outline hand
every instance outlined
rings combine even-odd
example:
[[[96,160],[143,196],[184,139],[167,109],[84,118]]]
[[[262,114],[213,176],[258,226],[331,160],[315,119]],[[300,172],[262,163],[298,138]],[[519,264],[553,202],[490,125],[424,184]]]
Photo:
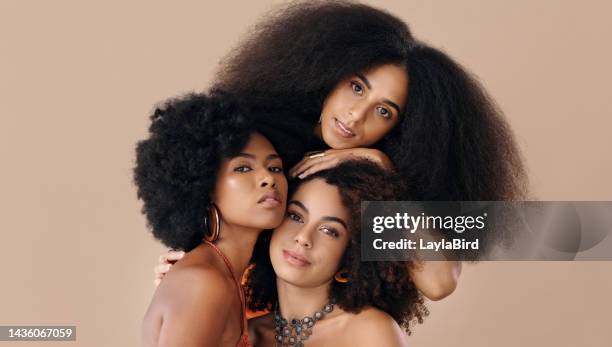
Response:
[[[163,278],[173,265],[175,263],[179,260],[183,258],[186,252],[180,251],[175,251],[169,250],[166,254],[162,254],[159,258],[158,265],[154,268],[155,278],[155,286],[157,287],[160,283]]]
[[[290,176],[302,179],[317,172],[335,167],[344,161],[352,159],[367,159],[372,161],[387,169],[392,169],[392,164],[389,158],[382,152],[378,150],[369,148],[352,148],[348,149],[329,149],[324,151],[312,152],[307,153],[303,159],[290,170]]]

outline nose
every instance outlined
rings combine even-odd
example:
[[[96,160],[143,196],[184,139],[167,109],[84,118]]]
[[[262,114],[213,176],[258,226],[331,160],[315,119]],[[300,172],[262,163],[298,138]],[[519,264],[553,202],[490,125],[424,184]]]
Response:
[[[312,243],[311,234],[309,228],[305,225],[295,236],[295,237],[294,241],[301,246],[305,248],[312,248]]]
[[[357,101],[350,107],[349,112],[348,112],[350,117],[349,124],[347,124],[347,126],[351,127],[355,124],[362,122],[365,118],[367,114],[367,111],[368,107],[365,101]]]
[[[271,172],[266,169],[264,169],[264,171],[260,177],[259,187],[264,188],[269,187],[273,188],[276,188],[276,180],[274,176]]]

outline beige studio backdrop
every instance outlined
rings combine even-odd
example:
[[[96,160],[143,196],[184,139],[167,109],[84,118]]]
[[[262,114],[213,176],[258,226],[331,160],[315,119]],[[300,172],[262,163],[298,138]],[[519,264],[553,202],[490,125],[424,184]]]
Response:
[[[258,18],[280,1],[195,1],[50,1],[0,0],[0,260],[0,325],[77,325],[77,342],[38,342],[38,346],[135,346],[140,344],[140,322],[154,290],[152,269],[164,249],[147,231],[131,179],[135,143],[146,135],[148,113],[156,102],[182,93],[206,88],[218,62]],[[477,1],[373,1],[368,2],[406,19],[416,36],[444,50],[477,75],[505,112],[525,156],[534,197],[544,200],[612,200],[612,108],[610,91],[612,51],[609,42],[612,32],[609,17],[612,7],[607,1]],[[450,298],[429,305],[431,314],[409,339],[412,346],[611,346],[612,262],[500,263],[465,265],[458,289]],[[14,346],[33,346],[34,342],[13,342]]]

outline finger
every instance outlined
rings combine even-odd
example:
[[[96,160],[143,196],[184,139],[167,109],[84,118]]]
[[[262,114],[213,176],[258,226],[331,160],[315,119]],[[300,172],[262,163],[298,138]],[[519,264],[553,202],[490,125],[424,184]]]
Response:
[[[302,172],[307,168],[304,166],[309,166],[320,161],[325,160],[329,157],[327,151],[319,151],[315,152],[309,152],[313,154],[307,155],[297,164],[291,169],[289,173],[291,176],[295,176],[301,172]]]
[[[296,164],[289,172],[290,175],[294,177],[296,174],[300,172],[300,168],[304,166],[309,160],[309,158],[308,157],[304,157],[301,161]]]
[[[161,264],[157,266],[156,266],[154,270],[154,272],[157,276],[162,277],[169,271],[172,265],[168,264]]]
[[[184,257],[185,253],[186,252],[180,251],[173,251],[171,250],[166,253],[161,255],[160,255],[158,263],[161,264],[172,264]]]
[[[170,251],[169,253],[168,251],[167,258],[168,262],[175,262],[181,259],[185,256],[185,252],[183,251]]]
[[[303,179],[317,172],[335,167],[337,166],[338,162],[338,160],[332,159],[333,160],[329,160],[315,164],[310,167],[303,172],[297,176],[301,179]]]
[[[320,157],[311,159],[306,163],[299,168],[295,173],[295,176],[297,176],[300,178],[304,178],[299,176],[307,170],[316,165],[322,164],[328,161],[332,161],[335,160],[335,156],[326,156],[324,157]]]
[[[155,287],[158,287],[161,282],[161,279],[158,278],[154,280],[154,283]]]

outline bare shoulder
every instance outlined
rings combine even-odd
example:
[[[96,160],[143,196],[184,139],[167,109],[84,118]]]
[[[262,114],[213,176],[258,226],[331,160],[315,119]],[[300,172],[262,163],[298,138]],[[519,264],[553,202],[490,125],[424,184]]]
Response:
[[[234,293],[236,289],[232,287],[233,283],[221,272],[214,267],[201,265],[191,264],[192,265],[182,266],[177,265],[169,272],[161,283],[158,289],[161,302],[171,305],[194,305],[219,302],[230,293]]]
[[[352,337],[355,346],[370,346],[375,345],[378,347],[407,346],[407,335],[392,317],[383,311],[372,307],[368,307],[363,309],[360,313],[352,316],[347,327],[348,336]]]
[[[235,296],[236,289],[230,290],[229,288],[232,283],[219,271],[210,266],[198,264],[181,265],[177,264],[166,276],[157,289],[143,321],[142,334],[144,345],[163,345],[170,342],[174,345],[189,346],[194,344],[205,345],[211,345],[211,341],[218,341],[227,317],[231,314],[230,307],[227,303],[229,292]],[[202,327],[201,323],[203,319],[210,322]]]

